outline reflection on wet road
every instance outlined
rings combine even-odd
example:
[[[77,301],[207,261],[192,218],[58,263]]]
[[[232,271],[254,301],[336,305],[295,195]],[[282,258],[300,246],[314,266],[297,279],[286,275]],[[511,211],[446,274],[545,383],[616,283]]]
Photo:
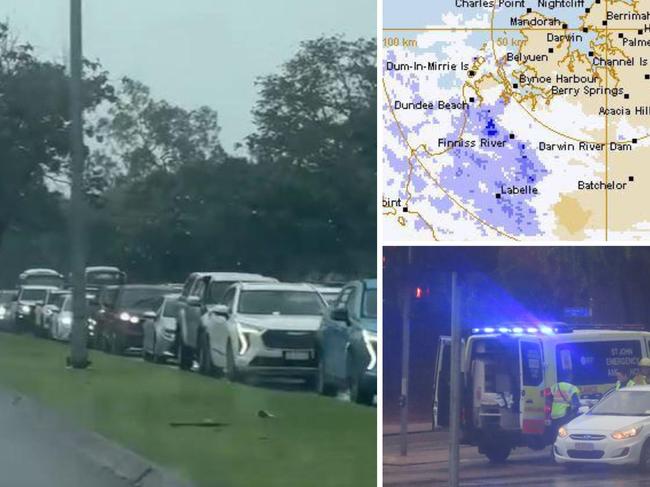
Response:
[[[549,448],[537,452],[524,448],[517,449],[505,464],[492,466],[474,447],[461,447],[461,486],[541,486],[566,487],[631,487],[650,486],[650,474],[640,472],[633,466],[612,467],[606,466],[588,466],[570,469],[552,462]],[[395,487],[421,487],[435,485],[446,485],[448,481],[448,435],[444,432],[421,432],[409,434],[409,453],[407,457],[399,457],[399,435],[384,435],[384,485]]]

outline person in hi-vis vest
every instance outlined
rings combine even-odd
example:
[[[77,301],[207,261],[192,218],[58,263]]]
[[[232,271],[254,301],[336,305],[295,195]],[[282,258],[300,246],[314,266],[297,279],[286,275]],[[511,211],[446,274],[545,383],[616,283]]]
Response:
[[[572,384],[572,373],[569,371],[565,373],[565,380],[558,382],[551,387],[551,392],[553,399],[551,411],[551,418],[556,430],[561,426],[567,423],[577,415],[580,404],[579,396],[580,392],[579,388]]]
[[[635,380],[631,379],[627,368],[622,367],[618,367],[615,371],[616,373],[617,381],[614,389],[618,390],[623,387],[631,387],[635,385]]]
[[[633,379],[635,385],[646,385],[650,383],[649,377],[650,375],[650,358],[644,357],[639,362],[639,367],[640,369],[636,376]]]

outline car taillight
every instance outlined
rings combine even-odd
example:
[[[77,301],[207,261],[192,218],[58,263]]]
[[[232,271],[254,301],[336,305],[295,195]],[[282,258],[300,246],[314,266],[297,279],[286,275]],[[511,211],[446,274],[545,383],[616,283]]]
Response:
[[[544,407],[544,411],[545,425],[551,425],[551,418],[553,397],[550,388],[544,388],[544,400],[545,398]]]

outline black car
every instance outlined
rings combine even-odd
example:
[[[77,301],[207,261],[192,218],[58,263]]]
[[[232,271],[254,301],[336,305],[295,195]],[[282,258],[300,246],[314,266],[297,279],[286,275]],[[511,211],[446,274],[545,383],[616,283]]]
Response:
[[[99,293],[98,308],[93,317],[97,348],[116,354],[122,354],[130,348],[142,348],[143,332],[142,324],[145,312],[158,310],[164,296],[170,293],[170,286],[132,284],[120,286],[107,286]]]

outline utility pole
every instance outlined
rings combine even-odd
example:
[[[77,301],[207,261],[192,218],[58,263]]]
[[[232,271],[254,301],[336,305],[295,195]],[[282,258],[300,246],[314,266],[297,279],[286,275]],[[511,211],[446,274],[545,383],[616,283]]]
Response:
[[[402,281],[402,362],[401,370],[402,374],[401,382],[400,405],[400,452],[401,456],[406,456],[408,448],[408,391],[409,375],[410,353],[410,312],[411,298],[410,277],[412,262],[412,247],[408,247],[408,258],[406,267],[406,271],[403,275],[407,278]]]
[[[74,368],[85,368],[88,364],[86,310],[85,279],[85,257],[83,237],[84,220],[83,201],[83,184],[84,162],[82,81],[82,9],[81,0],[70,0],[70,98],[71,122],[71,197],[70,201],[71,275],[73,310],[73,321],[70,340],[71,348],[68,363]]]
[[[460,289],[457,282],[458,278],[457,273],[453,272],[451,276],[451,364],[450,371],[451,375],[450,380],[450,422],[449,465],[449,487],[459,487],[459,450],[460,428],[461,392],[461,344],[460,311]]]

